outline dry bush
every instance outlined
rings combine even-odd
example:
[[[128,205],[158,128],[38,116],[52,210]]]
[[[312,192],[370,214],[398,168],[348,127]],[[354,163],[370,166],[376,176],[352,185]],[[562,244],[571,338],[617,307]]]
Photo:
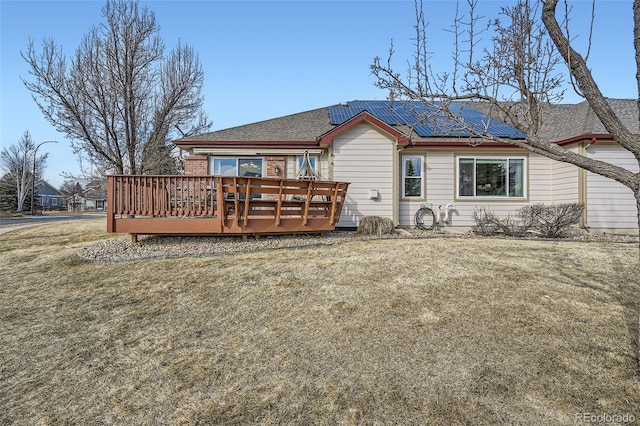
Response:
[[[514,237],[520,237],[525,235],[531,228],[533,224],[531,220],[531,216],[522,212],[522,210],[518,210],[515,215],[509,214],[504,218],[498,220],[496,224],[499,229],[506,235]]]
[[[483,207],[484,208],[476,208],[473,213],[473,218],[475,225],[472,226],[472,230],[477,234],[482,235],[493,235],[498,232],[498,228],[496,224],[497,218],[495,214],[491,211]]]
[[[393,234],[395,229],[395,225],[392,219],[375,216],[367,216],[362,219],[358,227],[357,232],[358,235],[375,236],[380,236],[389,234]]]
[[[584,210],[584,205],[577,203],[562,203],[549,205],[539,204],[523,207],[521,211],[523,215],[529,216],[534,225],[533,226],[535,230],[541,236],[547,238],[558,238],[567,236],[572,226],[577,225]]]
[[[572,226],[578,223],[584,209],[583,205],[575,203],[551,204],[550,205],[538,204],[523,207],[517,210],[514,215],[510,214],[503,218],[498,217],[495,213],[484,208],[479,208],[474,211],[473,217],[475,224],[472,228],[474,232],[480,235],[494,235],[500,233],[510,236],[520,237],[531,231],[545,238],[558,238],[567,236]]]

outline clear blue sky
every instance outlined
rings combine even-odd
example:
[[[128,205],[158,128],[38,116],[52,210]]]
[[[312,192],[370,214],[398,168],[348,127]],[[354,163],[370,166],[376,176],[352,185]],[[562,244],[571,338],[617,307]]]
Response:
[[[396,48],[398,70],[403,72],[406,66],[402,59],[410,57],[413,17],[413,2],[397,0],[251,1],[187,1],[155,0],[140,3],[155,12],[161,35],[168,49],[180,42],[192,46],[199,55],[205,72],[205,108],[216,130],[357,99],[385,99],[386,93],[374,88],[369,66],[375,56],[385,57],[392,37]],[[17,142],[28,129],[34,141],[57,140],[58,144],[44,144],[39,150],[50,153],[45,178],[56,187],[62,183],[61,172],[77,172],[76,158],[64,136],[58,132],[44,119],[19,77],[28,77],[28,68],[20,55],[31,37],[39,44],[43,37],[52,37],[61,45],[66,56],[70,57],[89,28],[101,22],[102,1],[16,1],[0,0],[1,56],[0,61],[0,143],[3,147]],[[634,63],[631,0],[598,0],[596,6],[596,25],[590,64],[605,95],[620,98],[637,98]],[[450,26],[455,9],[454,0],[425,0],[425,12],[431,28],[430,45],[436,60],[448,63],[451,52],[450,40],[442,29]],[[580,43],[586,41],[591,1],[573,0],[572,31]],[[507,1],[480,0],[483,16],[492,17],[500,5],[514,3]],[[581,101],[570,93],[565,101],[571,103]]]

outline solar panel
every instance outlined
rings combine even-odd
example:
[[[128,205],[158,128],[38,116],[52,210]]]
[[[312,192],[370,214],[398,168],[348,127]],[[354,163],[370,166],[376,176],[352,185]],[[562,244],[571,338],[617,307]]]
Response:
[[[346,104],[329,107],[330,122],[334,125],[340,125],[364,111],[366,111],[391,126],[402,125],[413,126],[414,131],[421,137],[469,137],[474,135],[465,126],[446,116],[436,108],[428,106],[421,102],[383,101],[351,101]],[[525,135],[512,126],[497,120],[467,105],[451,103],[448,110],[460,117],[465,124],[477,133],[486,133],[499,137],[506,137],[516,139],[524,139]]]

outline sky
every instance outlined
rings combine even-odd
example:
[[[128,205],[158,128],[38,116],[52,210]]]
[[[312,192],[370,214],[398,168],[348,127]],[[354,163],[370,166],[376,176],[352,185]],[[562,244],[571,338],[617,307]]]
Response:
[[[369,67],[376,56],[386,58],[392,38],[394,43],[397,71],[404,72],[411,54],[414,17],[413,1],[393,0],[293,0],[282,1],[155,0],[139,2],[155,14],[167,51],[179,43],[191,46],[198,53],[205,76],[203,92],[205,100],[204,107],[216,130],[250,123],[354,100],[386,100],[387,93],[375,87]],[[57,1],[0,0],[0,148],[17,143],[25,131],[29,131],[35,144],[55,139],[58,143],[43,144],[37,153],[49,153],[45,179],[57,188],[63,183],[62,173],[78,173],[77,157],[71,149],[68,139],[47,122],[20,78],[29,79],[28,66],[21,56],[31,38],[38,45],[44,37],[51,37],[59,44],[67,57],[71,57],[89,28],[104,21],[100,13],[105,2],[94,0]],[[589,64],[601,89],[606,96],[617,98],[634,98],[638,96],[635,75],[633,43],[632,0],[597,0],[594,33]],[[433,52],[433,62],[447,68],[452,50],[450,34],[444,30],[450,28],[455,12],[455,0],[425,0],[425,18],[430,23],[429,50]],[[591,9],[591,0],[572,0],[571,31],[579,48],[586,46]],[[480,0],[480,13],[487,18],[495,17],[500,6],[515,3],[509,0]],[[563,102],[574,103],[582,101],[570,91]]]

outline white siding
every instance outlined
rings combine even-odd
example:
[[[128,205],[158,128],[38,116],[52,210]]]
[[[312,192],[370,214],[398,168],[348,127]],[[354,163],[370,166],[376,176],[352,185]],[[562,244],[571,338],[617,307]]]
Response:
[[[393,184],[394,180],[393,175],[394,141],[389,137],[368,124],[363,123],[348,130],[334,139],[333,144],[333,180],[350,182],[345,203],[338,226],[347,227],[357,226],[361,217],[373,215],[393,218],[393,208],[394,198]],[[369,194],[370,189],[376,189],[380,195],[377,199],[370,199]]]
[[[616,230],[620,231],[637,230],[637,217],[635,199],[631,190],[615,181],[587,171],[587,224],[592,230],[611,231]],[[602,145],[594,144],[587,149],[587,155],[591,158],[596,158],[625,168],[634,172],[638,172],[638,164],[632,154],[616,145]]]
[[[579,202],[579,193],[580,189],[579,178],[579,168],[571,164],[557,161],[551,161],[552,165],[552,171],[553,181],[552,186],[554,203],[575,203]],[[569,149],[570,151],[577,152],[578,148],[574,147]]]
[[[474,209],[483,207],[501,216],[505,216],[528,204],[535,203],[548,203],[552,202],[551,189],[551,160],[537,155],[531,154],[527,156],[528,200],[517,200],[511,201],[475,199],[471,200],[456,199],[456,157],[460,155],[516,156],[524,154],[519,151],[490,152],[475,150],[455,153],[439,151],[428,151],[425,156],[426,172],[426,202],[432,205],[435,212],[440,205],[444,209],[446,204],[453,203],[456,209],[452,211],[451,220],[448,226],[466,228],[474,225],[473,216]],[[400,215],[400,224],[404,226],[414,226],[413,215],[424,201],[415,201],[401,200],[399,209]]]

